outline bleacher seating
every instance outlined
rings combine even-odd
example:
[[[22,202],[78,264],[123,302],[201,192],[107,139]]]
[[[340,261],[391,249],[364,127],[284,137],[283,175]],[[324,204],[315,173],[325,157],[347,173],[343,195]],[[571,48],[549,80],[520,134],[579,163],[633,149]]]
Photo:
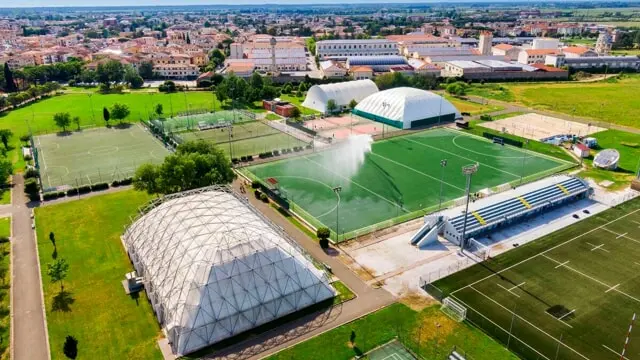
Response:
[[[499,222],[504,221],[517,216],[524,216],[528,213],[542,206],[561,200],[576,196],[587,191],[589,187],[581,180],[573,177],[559,183],[547,186],[543,188],[474,211],[470,211],[467,215],[467,223],[466,236],[471,236]],[[464,221],[464,214],[449,219],[449,221],[461,235]]]

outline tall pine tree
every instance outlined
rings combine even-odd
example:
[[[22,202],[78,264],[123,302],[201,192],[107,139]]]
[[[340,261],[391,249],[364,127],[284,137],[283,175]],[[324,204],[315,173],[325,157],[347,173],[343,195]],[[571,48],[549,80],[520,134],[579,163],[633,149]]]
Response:
[[[18,90],[14,80],[13,78],[13,74],[7,63],[5,61],[4,66],[4,76],[6,84],[5,88],[6,92],[10,93],[15,92]]]

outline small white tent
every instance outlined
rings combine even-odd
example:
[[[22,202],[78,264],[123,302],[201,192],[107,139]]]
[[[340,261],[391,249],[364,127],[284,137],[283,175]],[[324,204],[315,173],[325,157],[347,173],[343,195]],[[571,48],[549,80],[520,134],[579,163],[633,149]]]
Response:
[[[320,85],[314,85],[308,91],[302,106],[318,111],[324,114],[327,113],[327,104],[329,100],[333,99],[336,103],[338,110],[346,109],[352,100],[359,102],[371,94],[378,92],[378,88],[373,81],[367,79]]]

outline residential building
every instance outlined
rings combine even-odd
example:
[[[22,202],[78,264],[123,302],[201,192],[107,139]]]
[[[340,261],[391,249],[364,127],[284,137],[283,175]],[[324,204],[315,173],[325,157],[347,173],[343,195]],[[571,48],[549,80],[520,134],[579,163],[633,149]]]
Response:
[[[373,69],[369,66],[356,66],[349,69],[349,70],[354,80],[361,80],[372,79],[374,74],[374,73]]]
[[[549,55],[558,54],[560,50],[554,49],[524,49],[519,52],[518,57],[518,62],[522,64],[533,64],[537,63],[544,64],[546,56]]]
[[[568,58],[593,57],[598,56],[598,54],[594,51],[586,47],[576,46],[570,46],[572,47],[568,47],[562,48],[562,53]]]
[[[561,67],[566,66],[571,69],[593,69],[597,68],[620,69],[627,69],[640,70],[640,57],[636,56],[595,56],[572,58],[557,55],[555,56],[546,56],[545,64],[560,68]]]
[[[517,60],[521,48],[519,47],[508,44],[499,44],[492,47],[492,55],[497,56],[502,56],[509,60]]]
[[[319,67],[323,74],[323,76],[329,79],[334,78],[344,78],[347,74],[347,70],[339,63],[333,60],[327,60],[320,62]]]
[[[550,38],[534,38],[532,44],[532,49],[550,49],[554,50],[558,49],[559,45],[559,41],[558,39]]]

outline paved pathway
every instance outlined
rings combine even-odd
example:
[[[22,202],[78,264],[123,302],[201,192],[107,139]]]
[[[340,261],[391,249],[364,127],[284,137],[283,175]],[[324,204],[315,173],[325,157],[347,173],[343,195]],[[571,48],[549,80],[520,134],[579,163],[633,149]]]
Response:
[[[256,200],[252,193],[248,193],[248,200],[274,223],[281,227],[316,259],[330,266],[334,275],[349,287],[358,297],[352,300],[322,312],[314,313],[255,337],[239,343],[205,357],[205,359],[260,359],[283,349],[289,347],[381,308],[391,304],[395,301],[394,297],[384,289],[370,287],[337,258],[338,250],[327,253],[315,242],[276,211],[263,202]],[[235,180],[233,187],[238,191],[240,182]]]
[[[35,236],[31,227],[32,221],[30,216],[31,210],[27,205],[28,200],[25,196],[23,190],[24,180],[22,175],[14,175],[13,179],[14,187],[12,193],[12,202],[13,206],[12,217],[12,299],[12,351],[14,360],[45,360],[50,358],[42,298],[39,264],[38,260]]]

